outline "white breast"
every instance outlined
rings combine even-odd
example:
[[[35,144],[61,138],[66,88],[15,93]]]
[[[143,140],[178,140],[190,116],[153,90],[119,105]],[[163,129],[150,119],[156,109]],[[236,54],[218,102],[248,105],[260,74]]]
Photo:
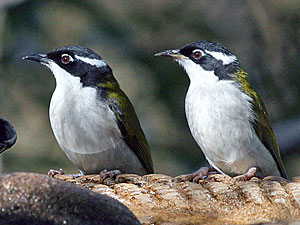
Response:
[[[263,171],[264,175],[279,175],[276,164],[271,155],[259,139],[252,127],[251,122],[255,119],[252,111],[250,102],[251,98],[239,90],[238,86],[232,81],[220,80],[211,72],[203,71],[199,74],[198,64],[193,67],[189,67],[187,71],[191,81],[186,98],[185,107],[188,122],[192,135],[202,150],[211,165],[221,172],[231,175],[243,174],[251,167],[257,166]]]
[[[62,149],[67,149],[72,152],[89,154],[99,152],[99,151],[109,149],[118,144],[121,140],[121,134],[117,126],[114,115],[107,105],[96,99],[97,95],[96,89],[89,87],[83,87],[79,77],[70,76],[69,74],[54,64],[54,73],[57,81],[57,86],[51,99],[49,112],[51,125],[55,136]],[[55,69],[60,69],[58,73]]]
[[[125,142],[119,129],[113,112],[109,108],[109,106],[97,99],[97,92],[95,88],[87,87],[83,87],[79,77],[72,76],[55,64],[49,66],[55,76],[57,85],[52,97],[49,110],[51,126],[58,143],[71,161],[85,173],[97,173],[104,169],[119,169],[124,172],[131,173],[144,174],[145,171],[141,163],[135,154]]]

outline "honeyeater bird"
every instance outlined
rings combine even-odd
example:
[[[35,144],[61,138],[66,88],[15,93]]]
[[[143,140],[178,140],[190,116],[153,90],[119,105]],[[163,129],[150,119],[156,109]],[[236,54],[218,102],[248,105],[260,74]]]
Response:
[[[133,173],[141,175],[149,173],[153,173],[153,166],[150,152],[148,144],[137,117],[134,109],[128,98],[122,90],[114,76],[111,68],[100,56],[90,49],[79,46],[69,46],[59,48],[46,54],[36,54],[24,57],[23,59],[36,61],[50,68],[56,80],[56,87],[51,99],[49,111],[51,126],[57,141],[59,145],[73,164],[78,167],[82,174],[87,174],[98,173],[104,170],[119,170],[125,173]]]
[[[212,167],[219,172],[232,176],[242,175],[241,179],[249,179],[255,175],[261,177],[272,175],[285,177],[287,176],[281,158],[279,149],[268,118],[268,115],[262,100],[257,93],[251,86],[248,79],[248,74],[242,69],[236,56],[220,44],[203,40],[190,43],[179,49],[173,50],[169,50],[158,53],[154,56],[166,56],[171,57],[183,67],[191,81],[185,99],[185,111],[189,127],[194,138],[202,150],[207,160]],[[196,172],[188,176],[187,179],[197,181],[208,171],[201,169]]]
[[[7,120],[0,118],[0,154],[6,150],[12,147],[15,143],[17,139],[17,134],[15,129]]]

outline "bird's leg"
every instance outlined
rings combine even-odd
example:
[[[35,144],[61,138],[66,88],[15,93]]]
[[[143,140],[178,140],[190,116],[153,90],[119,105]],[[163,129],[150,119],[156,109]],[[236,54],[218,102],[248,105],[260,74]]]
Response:
[[[120,170],[111,170],[109,171],[105,169],[106,170],[102,170],[100,173],[100,183],[103,184],[105,179],[109,178],[113,179],[114,178],[118,175],[122,173]]]
[[[251,167],[245,174],[237,176],[233,178],[235,182],[243,181],[247,181],[252,180],[250,179],[256,176],[258,171],[259,171],[259,169],[255,167]]]
[[[218,173],[214,168],[204,167],[199,168],[196,172],[189,174],[179,176],[178,179],[180,181],[191,181],[197,183],[205,177],[209,175],[209,174],[213,174]]]
[[[61,168],[58,170],[50,169],[48,172],[48,176],[53,177],[56,175],[63,175],[64,174],[64,170]]]
[[[85,175],[85,173],[81,170],[79,168],[79,173],[74,174],[70,174],[73,178],[77,178]]]

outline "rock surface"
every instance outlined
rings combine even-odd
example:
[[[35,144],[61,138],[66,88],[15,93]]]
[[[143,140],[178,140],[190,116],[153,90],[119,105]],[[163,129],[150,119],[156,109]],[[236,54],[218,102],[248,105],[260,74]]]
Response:
[[[106,194],[118,200],[126,205],[138,218],[144,224],[180,225],[195,224],[252,224],[300,220],[300,177],[293,178],[292,182],[276,177],[267,177],[262,180],[253,177],[250,181],[236,182],[231,178],[225,175],[218,174],[212,175],[198,184],[189,182],[180,182],[182,177],[173,178],[165,175],[155,174],[140,176],[129,174],[124,174],[117,177],[119,182],[109,179],[106,180],[106,184],[99,184],[99,175],[89,175],[78,177],[74,177],[70,175],[56,175],[56,178],[67,181],[86,188],[98,193]]]
[[[105,195],[95,193],[78,186],[72,185],[66,182],[51,178],[45,175],[30,173],[14,173],[10,174],[0,174],[0,224],[4,225],[8,224],[13,225],[59,225],[63,224],[78,225],[138,225],[140,224],[137,219],[128,208],[116,200]]]

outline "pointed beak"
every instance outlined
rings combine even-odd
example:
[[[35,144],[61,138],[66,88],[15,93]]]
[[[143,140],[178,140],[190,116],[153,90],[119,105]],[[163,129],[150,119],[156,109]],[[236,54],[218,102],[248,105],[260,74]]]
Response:
[[[40,63],[44,63],[48,64],[49,63],[49,59],[48,59],[46,54],[33,54],[35,55],[26,56],[21,59],[26,60],[30,60],[35,61]]]
[[[179,59],[186,58],[186,56],[185,56],[182,54],[181,54],[179,49],[175,49],[177,50],[168,50],[158,53],[157,53],[154,55],[155,57],[160,56],[171,57],[175,59]]]

